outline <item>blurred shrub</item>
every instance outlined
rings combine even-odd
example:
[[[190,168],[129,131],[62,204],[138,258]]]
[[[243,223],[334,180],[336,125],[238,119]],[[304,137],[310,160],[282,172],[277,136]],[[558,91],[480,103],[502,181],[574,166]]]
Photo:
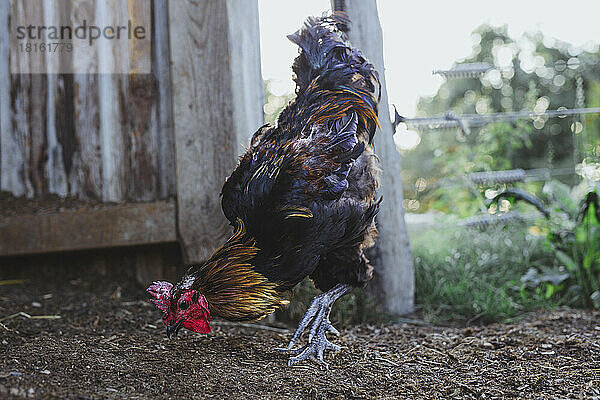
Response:
[[[294,94],[281,89],[281,83],[273,80],[264,80],[265,94],[265,105],[263,106],[265,119],[266,123],[274,124],[283,108],[294,98]]]
[[[552,305],[545,298],[537,296],[522,296],[514,287],[519,287],[520,279],[532,265],[553,265],[552,253],[544,244],[544,237],[527,232],[525,225],[514,224],[509,226],[501,226],[489,227],[485,230],[469,229],[450,229],[429,231],[412,240],[415,264],[416,301],[425,319],[435,322],[454,320],[467,322],[476,321],[490,322],[508,319],[539,305]]]
[[[544,226],[547,232],[546,247],[555,255],[559,267],[551,271],[532,268],[522,279],[522,293],[527,293],[526,289],[534,289],[538,295],[542,294],[547,299],[554,298],[569,306],[600,308],[600,206],[598,185],[585,182],[573,189],[559,182],[553,181],[545,185],[544,192],[552,205],[553,216]]]

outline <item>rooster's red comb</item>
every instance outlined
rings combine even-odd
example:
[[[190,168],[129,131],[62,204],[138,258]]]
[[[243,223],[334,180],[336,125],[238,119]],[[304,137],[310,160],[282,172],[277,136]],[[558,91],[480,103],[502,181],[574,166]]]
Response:
[[[158,309],[167,314],[169,313],[170,305],[171,294],[171,290],[173,286],[171,283],[164,281],[156,281],[145,290],[155,298],[150,300],[150,301],[157,306]]]

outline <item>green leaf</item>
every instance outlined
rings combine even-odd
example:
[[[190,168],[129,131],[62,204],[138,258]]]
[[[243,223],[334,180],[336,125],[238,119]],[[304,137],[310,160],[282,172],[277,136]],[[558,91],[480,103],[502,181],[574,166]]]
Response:
[[[588,251],[585,255],[583,261],[583,267],[586,269],[590,269],[596,256],[594,251],[589,251],[588,249]]]
[[[559,261],[563,264],[564,264],[568,271],[573,271],[579,268],[576,262],[568,255],[564,252],[560,250],[555,249],[555,253]]]
[[[543,193],[547,195],[559,204],[561,209],[568,213],[573,217],[577,215],[579,211],[579,207],[578,203],[574,200],[571,194],[571,188],[563,183],[555,180],[545,183],[543,189]]]
[[[588,238],[587,230],[582,226],[581,225],[576,227],[575,228],[574,230],[576,243],[581,244],[585,244]]]
[[[546,284],[546,288],[545,297],[546,299],[550,299],[557,291],[557,286],[556,286],[552,284]]]
[[[590,299],[592,300],[593,307],[596,309],[599,309],[600,307],[600,291],[596,290],[590,295]]]

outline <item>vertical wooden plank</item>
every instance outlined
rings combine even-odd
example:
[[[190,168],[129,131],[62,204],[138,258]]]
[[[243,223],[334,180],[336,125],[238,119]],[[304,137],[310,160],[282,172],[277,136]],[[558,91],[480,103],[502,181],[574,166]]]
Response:
[[[235,118],[234,122],[238,139],[238,154],[242,154],[248,146],[251,136],[258,128],[264,124],[264,83],[262,78],[260,60],[260,35],[258,22],[258,0],[227,0],[227,8],[229,27],[229,58],[232,71],[232,87],[236,89],[236,94],[231,100],[233,104]]]
[[[175,196],[175,151],[173,127],[173,113],[172,92],[169,57],[169,33],[167,0],[154,0],[153,7],[153,41],[152,68],[157,84],[158,101],[154,103],[154,109],[156,123],[154,131],[158,148],[159,190],[160,199]]]
[[[66,182],[66,193],[70,195],[76,195],[80,193],[79,186],[79,170],[77,167],[81,164],[77,157],[78,140],[75,130],[75,121],[76,115],[82,116],[76,113],[75,108],[76,95],[75,90],[75,74],[65,74],[57,74],[56,93],[54,105],[54,109],[56,129],[56,136],[58,144],[54,163],[58,163],[57,159],[60,157],[64,171]],[[97,104],[97,101],[93,103],[96,93],[89,93],[87,100],[92,104]],[[83,114],[92,119],[97,118],[97,111],[95,115],[93,107],[88,114]],[[97,138],[97,130],[90,129],[87,134]],[[72,57],[65,60],[61,60],[61,63],[72,63]],[[92,192],[94,198],[99,198],[98,194],[98,190]],[[66,70],[72,70],[72,66],[68,66]],[[79,98],[81,104],[83,99]],[[83,107],[84,111],[88,107]],[[81,196],[83,199],[87,196]],[[80,108],[77,112],[81,112]]]
[[[128,78],[126,74],[114,74],[120,65],[128,63],[128,46],[109,47],[107,41],[100,41],[99,48],[99,59],[98,72],[100,73],[99,80],[100,130],[102,157],[102,200],[118,202],[125,200],[127,193],[127,172],[130,168],[130,163],[127,155],[125,127],[127,119],[127,109],[126,111]],[[113,21],[127,21],[127,3],[120,0],[104,0],[96,2],[97,21],[99,26],[109,25]]]
[[[157,125],[154,110],[157,97],[157,87],[154,74],[136,70],[143,57],[150,56],[152,50],[137,42],[130,41],[130,67],[134,73],[130,74],[128,80],[128,108],[127,135],[130,165],[128,188],[128,199],[146,201],[158,198],[159,183]],[[129,0],[128,5],[129,20],[133,26],[145,26],[145,22],[150,21],[152,12],[152,1]],[[146,35],[152,35],[149,30]],[[148,47],[151,41],[147,41]]]
[[[33,189],[29,180],[29,165],[27,155],[29,151],[29,144],[32,140],[29,136],[29,122],[26,116],[27,111],[29,108],[29,92],[31,83],[30,74],[13,74],[12,72],[24,71],[28,68],[25,57],[19,55],[17,52],[13,51],[10,60],[10,64],[11,72],[9,82],[10,93],[9,97],[10,101],[10,105],[11,131],[9,132],[12,142],[13,162],[11,163],[17,174],[22,186],[22,190],[18,195],[25,195],[29,197],[33,196]],[[22,0],[13,0],[11,4],[10,17],[11,22],[24,17],[25,13]]]
[[[30,121],[30,136],[31,138],[29,160],[30,180],[34,191],[34,195],[41,197],[48,193],[47,180],[44,179],[45,175],[45,160],[47,148],[46,131],[47,75],[43,73],[36,73],[31,75],[30,108],[27,112],[27,116]],[[26,1],[27,14],[31,15],[31,22],[38,26],[44,25],[44,12],[43,7],[40,7],[37,1],[38,7],[32,7],[31,1]],[[30,64],[38,66],[40,71],[45,71],[45,65],[46,61],[45,52],[33,52],[30,58]]]
[[[60,195],[64,197],[67,193],[67,179],[65,171],[65,166],[63,158],[63,150],[57,135],[57,127],[61,130],[62,126],[57,126],[57,117],[56,113],[57,103],[66,99],[60,97],[58,88],[59,80],[59,75],[54,72],[59,70],[60,64],[60,60],[55,57],[47,57],[47,97],[45,114],[47,128],[46,132],[47,148],[47,157],[45,165],[45,174],[44,178],[47,182],[48,192]],[[63,26],[65,21],[64,8],[69,5],[61,1],[49,0],[44,0],[42,5],[44,12],[44,25],[49,26]]]
[[[0,190],[7,191],[17,196],[23,195],[25,191],[24,183],[22,177],[22,153],[19,151],[17,142],[13,132],[12,118],[11,113],[11,96],[10,85],[11,81],[10,70],[10,62],[9,58],[10,46],[8,40],[0,40]],[[0,35],[4,38],[9,38],[9,17],[12,6],[11,1],[0,1]]]
[[[144,74],[150,74],[152,65],[151,53],[152,51],[152,22],[153,0],[126,0],[127,4],[127,14],[123,14],[129,19],[120,21],[120,25],[130,25],[129,38],[124,42],[128,49],[128,69],[127,73],[131,75]]]
[[[26,197],[32,197],[42,195],[48,191],[44,177],[44,162],[46,147],[46,121],[45,117],[46,101],[46,74],[30,74],[29,71],[45,71],[45,53],[38,51],[24,53],[14,50],[11,59],[11,90],[11,111],[13,123],[13,133],[17,147],[17,151],[21,154],[22,166],[19,170],[24,183]],[[11,18],[17,21],[24,21],[29,25],[42,26],[44,22],[43,7],[35,7],[33,3],[27,0],[17,0],[12,3]]]
[[[29,162],[30,180],[32,184],[35,197],[42,197],[48,193],[48,182],[45,178],[46,175],[45,170],[46,165],[45,160],[47,152],[46,120],[47,104],[47,74],[31,74],[30,108],[27,112],[30,123],[30,136],[31,140],[30,147]],[[45,62],[45,53],[41,53],[35,62],[42,66]],[[43,26],[43,8],[39,7],[38,11],[40,19],[39,24]]]
[[[73,51],[73,71],[78,71],[73,75],[72,86],[67,76],[62,79],[62,98],[64,102],[61,107],[65,112],[60,120],[60,125],[67,130],[62,138],[65,151],[71,158],[65,157],[65,169],[69,173],[70,191],[85,199],[101,200],[103,196],[102,141],[100,130],[100,107],[98,75],[98,55],[94,47],[76,45]],[[70,17],[72,26],[80,26],[85,21],[97,21],[97,0],[79,0],[74,2]],[[70,127],[67,112],[71,106],[68,95],[72,95],[73,101],[72,107],[74,111],[72,133],[68,131]],[[71,144],[71,138],[76,140]]]
[[[156,95],[156,82],[151,74],[135,74],[128,77],[128,104],[127,137],[130,163],[129,180],[127,187],[127,198],[139,201],[147,201],[158,198],[158,147],[156,133],[157,127],[155,115],[153,111]]]
[[[384,196],[378,216],[378,227],[380,234],[374,253],[375,257],[369,256],[376,267],[376,275],[370,285],[372,293],[382,293],[386,312],[397,315],[412,311],[414,307],[414,281],[413,262],[407,230],[404,220],[403,193],[400,175],[401,165],[400,155],[396,150],[393,141],[393,130],[390,120],[387,93],[385,82],[385,72],[383,54],[383,38],[375,0],[332,0],[332,8],[341,8],[349,15],[351,22],[349,36],[351,43],[362,50],[365,55],[377,69],[382,86],[382,94],[379,106],[379,120],[382,128],[375,137],[374,142],[382,170],[380,193]]]
[[[176,156],[178,227],[185,260],[189,262],[197,262],[206,258],[225,237],[228,230],[221,208],[218,194],[225,179],[233,167],[238,149],[238,141],[234,119],[232,101],[235,95],[232,84],[229,50],[229,24],[226,2],[209,1],[169,0],[169,25]]]

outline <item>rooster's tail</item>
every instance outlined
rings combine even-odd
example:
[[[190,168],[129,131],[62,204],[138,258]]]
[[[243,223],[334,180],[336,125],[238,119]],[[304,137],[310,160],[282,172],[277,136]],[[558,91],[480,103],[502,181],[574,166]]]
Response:
[[[288,38],[300,47],[300,53],[293,63],[294,79],[296,83],[297,107],[305,112],[303,116],[309,116],[307,123],[320,123],[332,119],[337,119],[353,110],[359,117],[359,125],[368,132],[370,142],[377,126],[377,106],[380,95],[380,86],[378,76],[372,64],[367,61],[359,50],[351,47],[347,41],[344,31],[350,22],[345,13],[336,11],[332,16],[319,18],[309,17],[302,28]],[[316,109],[313,105],[320,105]]]

